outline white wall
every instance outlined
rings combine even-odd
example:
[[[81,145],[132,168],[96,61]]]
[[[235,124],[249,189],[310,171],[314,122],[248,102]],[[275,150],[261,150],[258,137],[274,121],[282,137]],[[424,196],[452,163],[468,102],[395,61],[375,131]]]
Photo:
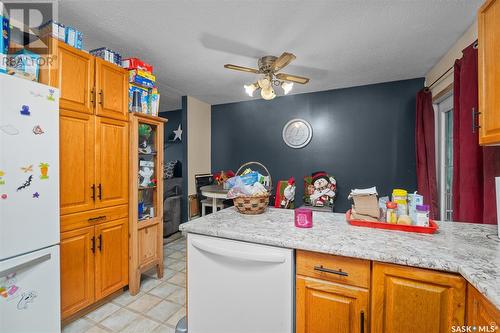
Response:
[[[187,130],[188,134],[187,161],[188,191],[188,195],[195,194],[196,192],[194,177],[196,174],[207,173],[211,173],[211,105],[200,101],[188,95],[187,100]]]
[[[426,85],[430,85],[433,82],[448,69],[453,66],[456,59],[460,59],[462,56],[462,50],[477,40],[478,33],[477,28],[477,19],[441,59],[428,72],[425,77],[426,81]],[[434,97],[453,82],[453,69],[449,73],[431,88]]]

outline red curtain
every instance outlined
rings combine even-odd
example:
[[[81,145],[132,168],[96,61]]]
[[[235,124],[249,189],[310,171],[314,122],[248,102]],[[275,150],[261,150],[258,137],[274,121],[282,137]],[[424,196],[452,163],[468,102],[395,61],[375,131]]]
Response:
[[[430,217],[434,219],[438,218],[439,214],[437,193],[436,172],[435,149],[435,134],[434,111],[432,101],[432,93],[427,89],[423,89],[417,93],[416,100],[416,139],[417,177],[418,193],[424,196],[424,203],[430,206]]]
[[[500,147],[480,147],[479,142],[478,128],[474,127],[478,124],[478,118],[473,116],[473,111],[478,112],[478,60],[477,50],[471,45],[463,50],[463,57],[455,62],[454,71],[454,99],[453,122],[453,221],[496,224],[496,210],[494,177],[500,175]]]

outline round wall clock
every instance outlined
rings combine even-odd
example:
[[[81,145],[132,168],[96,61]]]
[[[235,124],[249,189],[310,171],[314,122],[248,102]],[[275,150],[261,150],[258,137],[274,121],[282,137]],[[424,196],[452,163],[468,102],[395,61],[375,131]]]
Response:
[[[300,148],[304,147],[311,141],[312,137],[312,128],[310,124],[306,121],[302,119],[293,119],[287,122],[283,128],[282,135],[284,141],[289,147],[294,148]]]

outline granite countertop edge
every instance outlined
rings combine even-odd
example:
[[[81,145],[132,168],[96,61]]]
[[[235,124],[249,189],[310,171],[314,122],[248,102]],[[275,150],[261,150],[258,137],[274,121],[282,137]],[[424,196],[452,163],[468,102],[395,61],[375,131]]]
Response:
[[[492,226],[466,223],[438,222],[440,230],[436,235],[429,235],[356,227],[348,225],[343,214],[314,212],[314,228],[300,229],[293,226],[293,210],[269,209],[266,213],[259,215],[241,215],[232,208],[227,209],[181,224],[179,228],[183,233],[192,233],[279,247],[317,252],[389,263],[456,273],[461,275],[500,310],[500,240],[490,236],[496,232],[496,226]]]

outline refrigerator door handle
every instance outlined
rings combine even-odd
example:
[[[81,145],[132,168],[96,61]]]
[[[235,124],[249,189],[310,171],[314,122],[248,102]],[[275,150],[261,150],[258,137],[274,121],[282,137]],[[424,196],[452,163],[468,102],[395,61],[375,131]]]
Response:
[[[7,269],[0,271],[0,278],[7,276],[11,274],[27,268],[38,264],[51,259],[51,254],[49,253],[36,258],[30,260]]]
[[[242,251],[229,250],[222,248],[213,246],[194,240],[191,243],[194,247],[201,251],[215,255],[229,258],[237,260],[252,261],[256,262],[271,263],[284,263],[286,259],[280,255],[262,254],[250,253]]]

